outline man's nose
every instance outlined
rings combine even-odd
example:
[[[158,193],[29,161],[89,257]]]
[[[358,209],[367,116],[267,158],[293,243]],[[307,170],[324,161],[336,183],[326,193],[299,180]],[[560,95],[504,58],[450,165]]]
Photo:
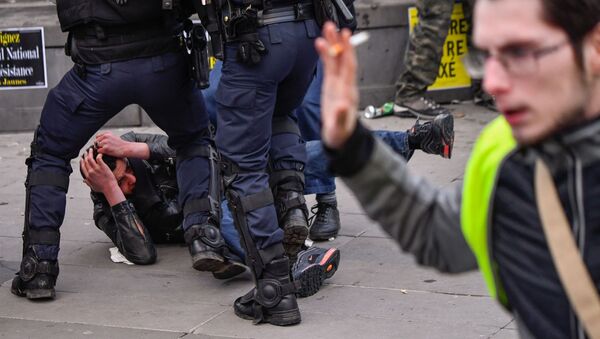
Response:
[[[483,82],[483,86],[486,92],[493,96],[497,96],[509,90],[510,88],[510,82],[509,75],[504,65],[500,61],[493,57],[491,57],[486,60],[485,65],[485,72]]]

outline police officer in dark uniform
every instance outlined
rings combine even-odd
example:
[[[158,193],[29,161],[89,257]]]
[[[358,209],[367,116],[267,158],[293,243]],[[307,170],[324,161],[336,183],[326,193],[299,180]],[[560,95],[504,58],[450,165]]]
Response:
[[[288,257],[297,253],[308,234],[307,211],[303,196],[304,182],[303,170],[306,160],[305,147],[301,140],[294,111],[299,105],[313,77],[317,59],[312,40],[320,34],[312,2],[298,0],[229,0],[222,15],[226,39],[221,79],[216,93],[217,111],[217,126],[216,143],[222,157],[225,192],[246,253],[246,262],[254,274],[256,287],[235,301],[234,308],[236,315],[246,319],[278,325],[292,325],[300,322],[301,318],[295,295],[296,286],[290,281]]]
[[[186,53],[178,38],[181,21],[192,12],[178,1],[164,0],[57,0],[57,11],[62,30],[70,33],[65,50],[76,64],[48,94],[31,147],[31,156],[27,159],[26,200],[23,239],[23,257],[20,269],[12,284],[11,293],[31,299],[54,298],[59,266],[57,260],[60,236],[59,229],[63,221],[71,167],[70,162],[94,133],[111,118],[129,104],[138,104],[148,113],[155,123],[169,135],[169,144],[177,153],[177,178],[180,188],[180,201],[184,209],[184,228],[195,268],[205,270],[212,269],[211,257],[204,257],[219,219],[219,195],[208,196],[216,191],[219,182],[211,174],[216,152],[209,146],[211,138],[201,93],[191,80]]]

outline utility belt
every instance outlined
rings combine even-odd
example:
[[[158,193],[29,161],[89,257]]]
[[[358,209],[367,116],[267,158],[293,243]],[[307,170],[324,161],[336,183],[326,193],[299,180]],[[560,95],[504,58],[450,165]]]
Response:
[[[121,61],[141,57],[149,57],[180,50],[181,42],[161,23],[153,23],[137,24],[108,27],[99,24],[91,23],[74,28],[69,34],[65,48],[65,54],[71,57],[76,64],[85,64],[90,65]]]
[[[230,15],[224,15],[223,20],[224,22],[226,42],[247,41],[243,36],[248,34],[255,33],[257,28],[273,24],[289,22],[302,21],[315,18],[313,6],[312,2],[300,2],[300,3],[278,6],[274,5],[273,7],[266,10],[259,10],[253,7],[231,7]]]
[[[171,34],[162,22],[156,23],[135,24],[115,26],[106,26],[93,23],[77,27],[72,30],[75,38],[80,41],[99,41],[106,44],[117,43],[127,43],[133,41],[137,41],[149,39],[158,36],[167,36]]]
[[[238,48],[236,57],[239,62],[248,65],[254,65],[259,63],[263,55],[267,54],[268,50],[264,44],[259,38],[258,29],[268,25],[280,23],[302,21],[314,18],[313,2],[303,2],[288,4],[272,4],[259,6],[249,5],[244,7],[237,5],[232,1],[228,0],[229,13],[222,13],[222,21],[224,29],[225,42],[230,42],[238,43],[237,48]]]
[[[281,6],[275,6],[267,10],[259,11],[257,13],[258,28],[259,27],[275,24],[289,22],[302,21],[315,18],[313,2],[302,2],[294,4]],[[232,11],[232,17],[242,16],[245,9],[241,8],[234,8]]]

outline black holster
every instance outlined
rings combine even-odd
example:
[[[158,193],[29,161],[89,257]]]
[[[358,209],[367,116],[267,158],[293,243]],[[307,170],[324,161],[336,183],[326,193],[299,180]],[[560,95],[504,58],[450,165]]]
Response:
[[[192,77],[200,89],[205,89],[209,87],[209,73],[210,71],[208,55],[208,42],[206,36],[206,31],[202,25],[195,25],[191,24],[191,21],[188,21],[186,45],[187,45],[190,52],[190,56],[191,60],[190,64]]]
[[[221,10],[222,4],[220,0],[208,0],[204,4],[202,0],[192,0],[195,9],[202,23],[210,37],[210,48],[213,56],[218,59],[222,60],[224,59],[223,42],[224,29],[221,18]]]

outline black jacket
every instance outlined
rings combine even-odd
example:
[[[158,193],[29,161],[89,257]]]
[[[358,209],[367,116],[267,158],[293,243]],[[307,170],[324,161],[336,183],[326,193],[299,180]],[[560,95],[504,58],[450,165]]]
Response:
[[[133,169],[137,180],[133,194],[127,197],[126,201],[111,208],[102,194],[92,192],[91,196],[94,203],[93,219],[97,227],[106,233],[122,252],[132,252],[126,250],[127,244],[121,244],[118,236],[119,230],[129,229],[140,236],[135,230],[141,226],[148,231],[152,241],[156,243],[164,243],[183,242],[183,233],[181,225],[184,216],[178,201],[178,189],[175,168],[175,151],[167,145],[167,137],[163,135],[145,134],[130,132],[121,136],[123,140],[147,143],[150,149],[150,159],[146,161],[133,159],[129,159],[130,165]],[[141,225],[131,225],[138,220]]]

